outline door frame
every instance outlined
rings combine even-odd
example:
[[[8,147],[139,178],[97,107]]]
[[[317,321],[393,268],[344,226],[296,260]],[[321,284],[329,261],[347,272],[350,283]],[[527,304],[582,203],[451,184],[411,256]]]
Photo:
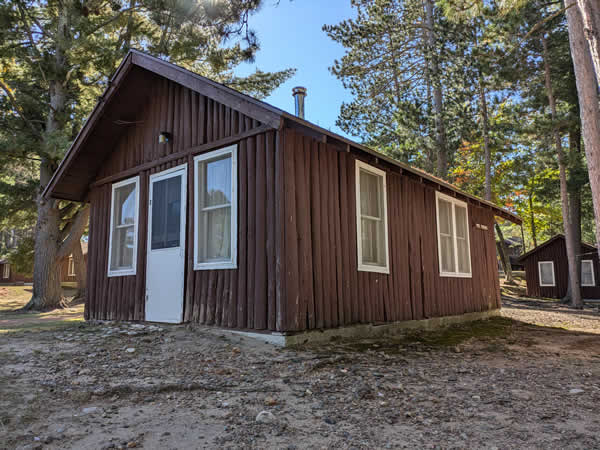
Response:
[[[152,187],[153,183],[176,176],[181,172],[182,181],[181,186],[181,199],[182,205],[180,223],[180,255],[183,262],[183,271],[181,299],[181,316],[177,323],[182,323],[184,314],[185,284],[186,269],[187,233],[186,227],[188,210],[187,191],[188,178],[187,167],[187,162],[180,165],[150,175],[148,181],[147,226],[147,240],[145,264],[146,264],[145,297],[145,314],[149,298],[148,289],[148,263],[151,253],[170,249],[151,250],[152,232]],[[144,320],[148,320],[146,316]]]

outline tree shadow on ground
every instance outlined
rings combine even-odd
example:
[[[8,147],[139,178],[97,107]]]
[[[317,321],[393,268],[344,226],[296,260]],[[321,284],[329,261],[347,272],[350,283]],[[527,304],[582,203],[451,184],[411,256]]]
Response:
[[[558,299],[541,299],[526,297],[519,297],[519,298],[503,295],[502,298],[503,304],[512,308],[526,310],[543,310],[549,312],[557,312],[582,317],[595,318],[600,319],[600,309],[594,305],[584,304],[583,309],[575,309],[566,304],[562,304]]]
[[[469,354],[480,352],[494,354],[516,351],[540,351],[546,353],[572,353],[572,356],[600,356],[600,334],[536,324],[504,317],[493,317],[489,319],[454,325],[436,330],[411,330],[402,335],[383,338],[352,340],[342,339],[323,345],[305,346],[320,354],[323,359],[336,354],[341,358],[351,358],[342,355],[360,352],[376,353],[383,355],[399,355],[417,352],[427,356],[432,352],[445,351]]]

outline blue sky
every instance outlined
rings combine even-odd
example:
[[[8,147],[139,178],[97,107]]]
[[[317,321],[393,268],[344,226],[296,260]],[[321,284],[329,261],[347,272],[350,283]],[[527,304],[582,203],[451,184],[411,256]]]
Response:
[[[343,47],[332,41],[321,29],[324,24],[338,24],[341,20],[356,16],[348,0],[280,0],[279,6],[275,6],[275,0],[265,0],[262,9],[250,18],[250,25],[257,33],[261,47],[254,64],[243,64],[236,69],[236,74],[242,76],[254,72],[256,67],[264,71],[273,71],[289,68],[297,68],[296,74],[265,99],[268,103],[292,113],[294,109],[292,87],[299,85],[305,86],[308,91],[306,102],[306,119],[327,129],[343,134],[335,124],[342,101],[351,101],[351,94],[344,89],[340,81],[329,72],[328,68],[345,53]]]

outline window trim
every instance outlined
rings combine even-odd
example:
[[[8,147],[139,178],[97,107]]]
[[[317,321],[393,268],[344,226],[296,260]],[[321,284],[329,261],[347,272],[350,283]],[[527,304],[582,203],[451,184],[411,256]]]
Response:
[[[594,268],[594,264],[593,260],[589,259],[585,259],[587,260],[581,260],[581,270],[583,274],[583,267],[584,263],[589,263],[591,264],[592,284],[583,284],[583,278],[582,276],[581,286],[584,287],[594,287],[596,286],[595,273]]]
[[[539,286],[542,287],[555,287],[556,285],[555,272],[554,261],[550,260],[545,260],[547,261],[538,261],[538,274],[539,280],[538,278]],[[542,273],[541,268],[542,264],[551,264],[552,272],[552,282],[551,284],[543,283],[542,280]]]
[[[5,263],[3,266],[3,270],[2,277],[4,279],[10,279],[10,265],[9,263]]]
[[[137,264],[138,238],[139,206],[139,198],[140,194],[139,190],[140,184],[140,176],[136,176],[119,182],[113,183],[111,193],[110,228],[109,240],[108,269],[108,277],[112,277],[134,275],[136,274]],[[114,226],[114,210],[115,190],[121,187],[134,183],[135,185],[135,190],[134,227],[134,237],[132,265],[132,268],[128,269],[121,269],[111,270],[113,232]]]
[[[357,247],[357,265],[358,271],[382,273],[386,274],[390,274],[388,219],[387,186],[386,173],[385,171],[370,165],[360,160],[356,159],[355,170],[356,201]],[[360,203],[360,169],[382,178],[383,206],[384,238],[385,258],[385,266],[376,266],[362,263],[362,229]]]
[[[68,259],[68,265],[67,276],[76,276],[74,265],[74,259],[72,255],[70,255]]]
[[[238,225],[238,176],[237,161],[238,145],[234,144],[226,147],[198,155],[194,157],[194,261],[193,270],[237,269],[237,247]],[[207,262],[198,262],[199,222],[199,197],[198,193],[199,183],[199,172],[198,167],[201,162],[219,157],[227,154],[231,155],[231,235],[231,258],[229,261]]]
[[[468,278],[472,278],[472,262],[470,242],[469,210],[468,203],[442,193],[436,190],[436,222],[438,255],[439,271],[440,277]],[[456,272],[448,272],[443,270],[442,265],[442,249],[440,237],[439,202],[440,199],[451,204],[453,231],[453,246]],[[469,272],[458,272],[458,249],[456,227],[456,216],[455,209],[457,205],[464,208],[466,212],[466,237],[469,260]]]

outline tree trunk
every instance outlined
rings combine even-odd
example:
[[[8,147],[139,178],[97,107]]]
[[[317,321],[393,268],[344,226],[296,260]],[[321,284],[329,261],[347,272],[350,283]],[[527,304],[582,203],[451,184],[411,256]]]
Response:
[[[576,260],[578,271],[578,279],[581,280],[581,197],[582,186],[580,179],[580,168],[581,136],[579,128],[569,131],[569,163],[570,169],[569,186],[569,199],[570,215],[573,226],[573,238],[575,246],[576,256]],[[571,299],[571,281],[569,278],[565,300]]]
[[[51,199],[44,199],[41,194],[48,183],[55,168],[55,162],[48,156],[42,158],[40,166],[40,187],[37,200],[38,205],[34,252],[34,273],[33,294],[25,309],[43,310],[63,306],[63,300],[58,259],[60,240],[60,216],[56,201]],[[59,15],[55,39],[56,46],[53,63],[53,79],[49,80],[49,95],[50,103],[46,120],[46,143],[46,154],[56,154],[56,149],[51,147],[55,138],[54,134],[60,131],[64,125],[65,108],[67,100],[66,74],[66,49],[69,26],[68,5],[62,5]]]
[[[579,273],[577,261],[576,244],[574,240],[574,229],[572,219],[570,213],[568,189],[566,165],[564,154],[562,148],[561,137],[559,131],[556,127],[556,107],[551,80],[547,40],[545,34],[542,38],[545,81],[548,99],[550,107],[553,125],[553,132],[557,154],[559,169],[560,188],[563,224],[566,245],[569,275],[571,286],[571,305],[576,308],[581,308],[583,305],[581,297],[579,278]]]
[[[583,34],[585,35],[591,55],[595,71],[596,79],[600,81],[600,3],[596,0],[577,0],[577,4],[580,12],[583,28]]]
[[[567,14],[570,48],[575,73],[580,111],[582,133],[586,155],[596,222],[596,232],[597,242],[600,242],[600,107],[598,102],[597,91],[598,87],[593,62],[583,30],[582,18],[578,7],[574,5],[576,0],[565,0],[565,4],[568,8]]]
[[[54,200],[45,200],[41,195],[42,187],[38,196],[38,217],[35,230],[33,292],[32,297],[24,309],[45,310],[63,306],[63,297],[57,260],[59,236],[59,213]],[[42,163],[41,173],[48,171],[44,167],[46,163]]]
[[[483,133],[484,147],[485,178],[484,191],[484,198],[489,201],[492,201],[492,191],[491,168],[491,152],[489,142],[489,121],[485,88],[483,84],[483,77],[480,71],[479,78],[479,92],[481,108],[482,129]]]
[[[495,222],[495,229],[498,236],[497,248],[505,274],[505,282],[508,284],[514,284],[514,278],[511,265],[509,256],[508,255],[508,251],[501,228],[497,222]]]
[[[77,283],[77,292],[74,299],[81,300],[85,300],[87,293],[87,281],[86,264],[82,250],[81,241],[79,243],[74,245],[72,253],[76,279]]]
[[[537,234],[535,222],[535,215],[533,209],[533,186],[532,186],[529,192],[529,196],[528,201],[529,199],[530,220],[530,224],[533,243],[534,248],[537,247]]]
[[[437,156],[435,147],[429,142],[425,147],[426,153],[426,172],[433,174],[436,172],[436,162]],[[426,85],[427,113],[427,117],[431,117],[432,109],[432,102],[431,73],[429,65],[429,61],[427,58],[425,61],[426,73]],[[430,140],[435,142],[435,139]]]
[[[448,153],[446,132],[443,117],[443,96],[440,78],[438,59],[436,53],[436,38],[434,28],[434,0],[426,0],[425,5],[427,36],[428,59],[430,60],[431,74],[431,80],[433,88],[433,101],[436,132],[437,156],[437,175],[444,179],[447,179],[448,163]]]

